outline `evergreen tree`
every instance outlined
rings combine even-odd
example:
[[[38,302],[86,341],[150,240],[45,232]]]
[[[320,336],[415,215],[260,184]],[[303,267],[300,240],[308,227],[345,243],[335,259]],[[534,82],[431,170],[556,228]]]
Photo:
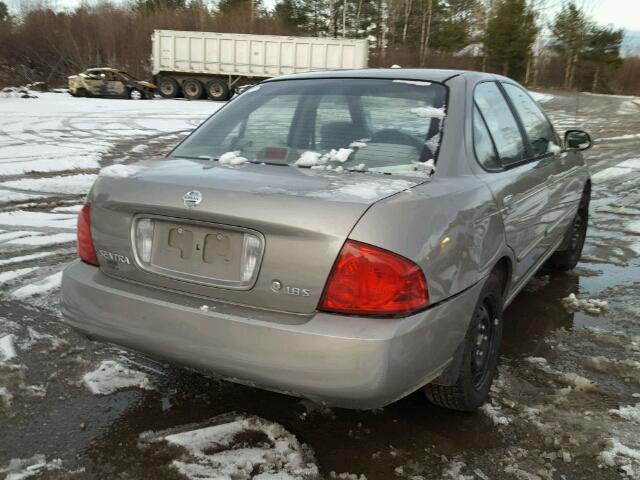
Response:
[[[485,53],[489,65],[493,66],[502,74],[517,78],[522,78],[525,72],[527,63],[531,55],[531,50],[538,31],[535,21],[535,13],[529,8],[524,0],[498,0],[491,17],[488,22],[484,38]]]
[[[552,27],[553,40],[550,47],[565,60],[564,87],[569,88],[576,86],[593,90],[601,89],[606,90],[607,79],[613,70],[621,64],[620,49],[623,37],[623,31],[597,25],[574,3],[569,3],[563,7],[554,20]]]
[[[2,1],[0,1],[0,22],[7,22],[10,18],[8,7],[6,3]]]
[[[556,17],[551,28],[553,39],[549,46],[565,59],[565,66],[564,85],[567,89],[573,87],[576,68],[577,67],[580,54],[585,47],[588,39],[589,22],[585,14],[573,1],[564,5]]]
[[[282,0],[281,2],[275,5],[273,16],[281,22],[292,34],[305,34],[309,33],[308,28],[309,21],[311,16],[307,6],[303,0]]]
[[[137,0],[134,6],[135,11],[141,14],[150,13],[155,13],[165,11],[172,11],[172,12],[184,10],[186,4],[185,0]]]
[[[607,85],[607,81],[612,71],[621,66],[620,49],[624,33],[622,29],[619,30],[608,27],[592,25],[589,29],[587,40],[583,55],[586,65],[581,80],[581,86],[590,87],[592,91],[602,90],[609,93],[610,89]],[[584,85],[588,80],[591,85]]]

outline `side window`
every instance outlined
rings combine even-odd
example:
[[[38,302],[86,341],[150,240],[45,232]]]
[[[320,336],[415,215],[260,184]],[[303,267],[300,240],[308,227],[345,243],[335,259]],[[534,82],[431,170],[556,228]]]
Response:
[[[478,109],[480,110],[485,120],[489,131],[493,139],[502,165],[507,166],[521,161],[526,158],[524,143],[523,139],[515,119],[505,99],[496,83],[492,82],[486,82],[478,85],[475,90],[474,99]]]
[[[503,83],[504,88],[512,102],[522,122],[532,149],[533,156],[537,157],[553,151],[558,148],[555,143],[556,137],[553,128],[541,110],[524,90],[512,84]]]
[[[474,106],[473,123],[473,137],[475,153],[478,160],[482,166],[489,170],[497,170],[501,169],[501,165],[496,153],[492,140],[485,122],[477,106]]]

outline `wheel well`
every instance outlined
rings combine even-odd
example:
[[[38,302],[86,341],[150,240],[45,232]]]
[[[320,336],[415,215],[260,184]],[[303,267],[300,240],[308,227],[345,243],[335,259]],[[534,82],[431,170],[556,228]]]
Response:
[[[503,294],[506,295],[510,282],[512,272],[512,268],[510,259],[505,256],[500,259],[493,268],[491,273],[496,273],[500,276],[502,287]]]

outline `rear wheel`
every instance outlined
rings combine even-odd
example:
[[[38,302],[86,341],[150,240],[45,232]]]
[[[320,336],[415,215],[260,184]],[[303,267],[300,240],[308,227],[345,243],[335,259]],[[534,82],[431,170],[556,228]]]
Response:
[[[456,383],[449,386],[430,384],[426,385],[424,389],[427,397],[431,403],[450,409],[469,412],[475,410],[486,402],[488,395],[496,370],[502,334],[502,309],[503,305],[502,292],[503,283],[500,274],[493,272],[487,280],[478,299],[464,342],[464,346]]]
[[[578,210],[567,232],[564,244],[568,247],[565,249],[557,251],[551,256],[546,265],[547,268],[554,271],[566,271],[574,269],[579,261],[581,256],[586,236],[588,225],[588,214],[590,195],[589,190],[584,191]]]
[[[229,88],[226,82],[220,79],[213,79],[208,81],[206,87],[206,92],[209,99],[216,101],[226,101],[231,97],[232,93]]]
[[[183,82],[182,87],[184,97],[190,100],[195,100],[203,98],[204,92],[204,88],[201,82],[194,78],[188,78]]]
[[[160,77],[158,80],[158,90],[160,95],[165,98],[174,98],[178,96],[180,92],[180,88],[176,80],[170,77]]]

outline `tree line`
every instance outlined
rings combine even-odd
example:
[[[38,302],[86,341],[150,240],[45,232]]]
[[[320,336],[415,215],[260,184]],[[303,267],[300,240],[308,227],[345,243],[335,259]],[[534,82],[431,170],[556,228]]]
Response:
[[[573,1],[567,0],[559,11],[550,16],[547,0],[278,0],[273,9],[267,9],[261,0],[218,0],[214,5],[201,0],[132,0],[128,5],[101,0],[95,4],[83,4],[71,11],[57,11],[43,0],[39,3],[25,4],[19,12],[13,14],[0,0],[0,85],[44,81],[53,84],[64,84],[66,76],[94,66],[111,66],[123,69],[138,77],[150,77],[151,32],[155,29],[164,29],[356,38],[367,38],[370,46],[370,65],[387,67],[395,63],[405,67],[453,68],[484,70],[510,76],[530,86],[558,87],[611,93],[640,93],[640,60],[636,57],[621,57],[622,30],[599,24]]]

